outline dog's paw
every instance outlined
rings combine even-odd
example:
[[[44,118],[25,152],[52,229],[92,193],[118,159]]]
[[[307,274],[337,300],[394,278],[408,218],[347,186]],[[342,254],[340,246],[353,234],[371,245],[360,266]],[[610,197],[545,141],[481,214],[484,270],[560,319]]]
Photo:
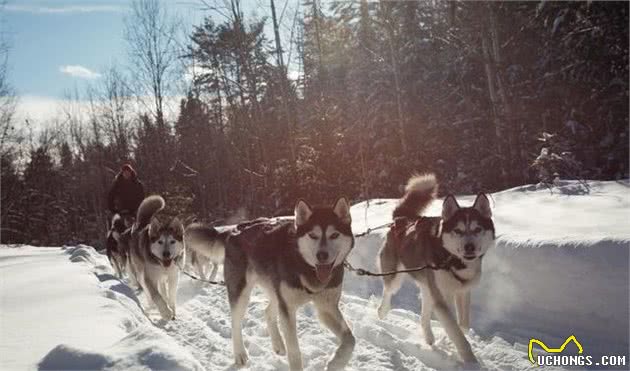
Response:
[[[344,369],[349,360],[349,357],[333,357],[328,363],[326,367],[326,371],[339,371]]]
[[[390,306],[383,303],[383,304],[380,305],[378,309],[378,315],[379,319],[384,320],[387,315],[390,309]]]
[[[433,333],[430,331],[424,331],[424,338],[426,343],[430,346],[431,346],[434,344],[435,340]]]
[[[462,370],[470,370],[470,371],[483,369],[482,365],[480,364],[474,355],[472,355],[472,359],[464,362],[462,366]]]
[[[340,371],[344,370],[345,366],[349,363],[351,356],[352,349],[349,349],[349,352],[343,352],[347,354],[336,354],[328,363],[326,367],[326,371]]]
[[[239,366],[243,366],[247,364],[248,360],[248,356],[246,351],[244,349],[243,351],[236,352],[234,356],[235,360],[235,365]]]
[[[286,349],[284,343],[281,341],[277,343],[275,342],[272,344],[274,352],[278,355],[283,356],[287,355],[286,354]]]
[[[174,313],[168,308],[160,308],[160,314],[163,320],[168,321],[174,319]]]
[[[289,362],[289,370],[292,371],[303,371],[303,366],[301,360],[299,361],[300,362],[296,361],[293,363],[292,364],[290,360]]]

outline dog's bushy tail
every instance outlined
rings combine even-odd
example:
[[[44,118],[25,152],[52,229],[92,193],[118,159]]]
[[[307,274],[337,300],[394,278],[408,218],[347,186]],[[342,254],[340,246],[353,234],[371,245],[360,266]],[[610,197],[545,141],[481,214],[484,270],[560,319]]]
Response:
[[[150,223],[152,218],[158,211],[162,210],[165,206],[165,200],[161,196],[157,195],[151,195],[143,200],[139,207],[137,212],[136,223],[136,230],[140,230]]]
[[[431,173],[427,174],[415,175],[410,178],[405,188],[405,194],[400,201],[393,213],[393,218],[401,217],[414,218],[420,215],[429,204],[434,200],[437,195],[437,189],[438,185],[435,175]]]

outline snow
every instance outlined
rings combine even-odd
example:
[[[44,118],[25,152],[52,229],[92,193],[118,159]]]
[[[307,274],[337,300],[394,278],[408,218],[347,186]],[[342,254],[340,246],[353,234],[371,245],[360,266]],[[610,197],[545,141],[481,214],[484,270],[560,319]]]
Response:
[[[562,186],[550,188],[536,185],[527,185],[492,194],[491,202],[494,201],[494,221],[496,226],[498,242],[512,246],[534,247],[543,245],[566,246],[581,246],[590,247],[594,244],[607,241],[620,244],[626,244],[630,242],[630,184],[627,180],[618,182],[612,181],[592,181],[588,183],[589,191],[580,182],[570,181],[563,181]],[[365,209],[366,201],[352,207],[353,225],[355,232],[362,232],[368,227],[374,227],[391,221],[390,217],[397,200],[383,199],[369,200],[366,225]],[[441,202],[435,202],[427,209],[427,215],[439,216],[441,209]],[[475,195],[456,197],[462,206],[474,203]],[[378,230],[381,235],[387,230]]]
[[[81,246],[72,248],[44,248],[40,247],[0,248],[1,296],[0,335],[0,370],[44,369],[59,369],[89,370],[109,367],[121,369],[136,367],[147,369],[203,369],[190,353],[162,331],[151,324],[140,308],[138,299],[129,287],[115,278],[106,257],[98,253],[92,247]]]
[[[484,257],[483,275],[479,286],[472,291],[472,327],[483,337],[499,336],[507,341],[527,344],[529,338],[536,337],[560,344],[571,334],[575,334],[589,354],[598,355],[615,353],[628,354],[629,309],[630,213],[630,183],[626,181],[588,182],[589,192],[580,182],[570,181],[552,189],[531,185],[519,187],[492,194],[494,220],[497,233],[497,246]],[[397,200],[380,199],[370,201],[366,216],[366,203],[357,204],[352,208],[355,233],[388,222]],[[387,228],[374,231],[363,243],[358,242],[350,262],[354,265],[376,269],[375,263],[376,255]],[[348,284],[363,297],[371,295],[380,296],[382,286],[377,279],[350,279]],[[399,307],[415,311],[419,306],[416,287],[408,282],[394,300]],[[439,215],[442,202],[434,202],[427,211],[427,215]],[[457,196],[462,206],[473,204],[475,196]]]
[[[473,290],[472,330],[467,334],[475,353],[486,369],[516,370],[532,368],[527,356],[527,341],[534,336],[550,345],[559,344],[571,334],[575,334],[588,354],[628,354],[628,268],[630,240],[628,182],[589,182],[590,192],[586,194],[578,182],[567,182],[553,189],[525,186],[492,194],[498,245],[484,257],[484,273],[480,286]],[[233,370],[229,310],[224,287],[207,285],[182,278],[178,298],[178,319],[163,323],[154,307],[145,311],[146,299],[115,277],[107,259],[90,247],[81,245],[67,248],[17,247],[2,246],[0,255],[0,370],[43,369],[144,369]],[[460,368],[461,364],[452,344],[437,321],[432,321],[437,343],[432,347],[425,345],[418,327],[419,305],[416,287],[408,280],[393,301],[394,308],[385,320],[378,320],[376,313],[382,287],[379,279],[360,277],[347,273],[340,307],[358,340],[348,370],[423,370]],[[273,353],[263,318],[266,299],[260,291],[254,291],[244,324],[244,338],[251,359],[245,370],[288,370],[286,359]],[[336,347],[335,337],[320,325],[311,306],[305,306],[298,314],[298,334],[306,370],[322,370]],[[380,199],[352,206],[354,233],[389,222],[396,200]],[[380,229],[358,239],[350,258],[352,265],[375,270],[376,255],[386,229]],[[435,201],[428,214],[438,215],[441,203]],[[458,197],[462,204],[471,204],[475,196]]]

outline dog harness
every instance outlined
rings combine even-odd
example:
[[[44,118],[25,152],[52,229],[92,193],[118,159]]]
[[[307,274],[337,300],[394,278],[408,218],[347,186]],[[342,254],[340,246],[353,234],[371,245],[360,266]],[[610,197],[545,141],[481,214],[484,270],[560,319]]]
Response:
[[[440,264],[436,264],[433,268],[435,270],[445,270],[451,273],[451,274],[456,280],[462,284],[466,284],[469,280],[462,277],[456,271],[464,269],[468,266],[460,259],[446,250],[441,243],[442,235],[441,229],[438,224],[436,231],[428,230],[427,232],[427,228],[435,227],[433,226],[429,218],[420,216],[411,220],[406,217],[399,217],[395,218],[394,222],[390,228],[392,234],[398,242],[398,249],[403,250],[406,244],[401,243],[404,237],[409,233],[418,233],[421,231],[425,231],[431,235],[440,240],[440,246],[447,254]],[[414,231],[410,232],[411,227],[416,229]],[[479,257],[480,261],[483,257],[482,255]]]

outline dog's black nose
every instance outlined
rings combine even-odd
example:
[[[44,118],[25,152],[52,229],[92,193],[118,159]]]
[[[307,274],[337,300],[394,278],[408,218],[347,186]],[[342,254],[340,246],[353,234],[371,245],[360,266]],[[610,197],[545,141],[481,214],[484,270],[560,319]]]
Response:
[[[316,255],[316,258],[321,262],[325,262],[328,258],[329,255],[328,252],[324,251],[318,251]]]
[[[471,243],[467,243],[464,247],[464,249],[465,253],[469,254],[470,253],[474,253],[475,251],[475,245]]]
[[[169,259],[171,255],[170,251],[167,250],[163,252],[163,256],[165,259]]]

